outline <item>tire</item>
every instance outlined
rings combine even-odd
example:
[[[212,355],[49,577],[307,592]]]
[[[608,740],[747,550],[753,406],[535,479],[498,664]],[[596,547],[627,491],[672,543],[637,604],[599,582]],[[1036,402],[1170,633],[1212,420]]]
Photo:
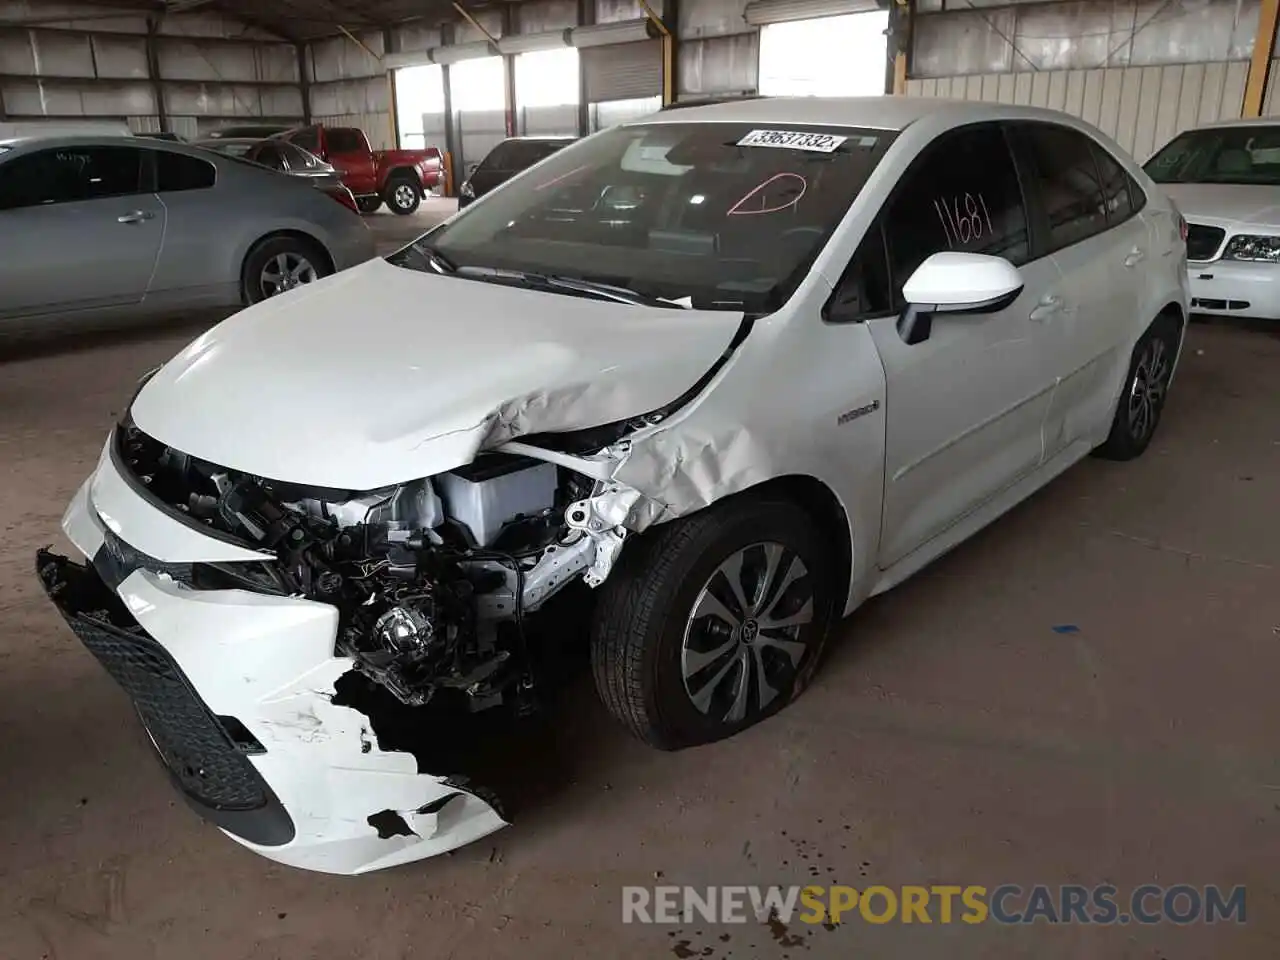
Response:
[[[612,575],[602,584],[591,633],[591,658],[596,687],[607,709],[641,740],[659,749],[673,750],[724,739],[777,712],[806,688],[820,660],[836,606],[830,549],[808,515],[793,503],[746,495],[660,527],[624,550]],[[747,606],[757,593],[771,551],[782,549],[753,617],[741,618],[723,568],[735,561]],[[810,598],[809,621],[769,631],[767,614],[780,621],[803,617],[805,595]],[[744,671],[748,681],[744,700],[737,697]],[[759,686],[762,671],[767,691]]]
[[[242,271],[242,298],[246,305],[254,304],[300,285],[316,281],[334,272],[329,257],[317,243],[299,237],[279,236],[263,240],[253,247],[245,259]],[[273,283],[271,277],[286,277],[285,282]]]
[[[1134,348],[1108,437],[1093,453],[1100,458],[1117,461],[1131,460],[1141,455],[1154,437],[1167,397],[1169,384],[1181,337],[1180,325],[1176,319],[1168,315],[1160,315],[1147,329]]]
[[[377,196],[362,196],[356,198],[357,207],[360,213],[365,214],[370,214],[374,213],[381,208],[383,201],[381,197]]]
[[[393,213],[400,215],[408,215],[413,213],[418,209],[423,195],[421,184],[408,175],[398,175],[391,178],[385,188],[382,198]]]

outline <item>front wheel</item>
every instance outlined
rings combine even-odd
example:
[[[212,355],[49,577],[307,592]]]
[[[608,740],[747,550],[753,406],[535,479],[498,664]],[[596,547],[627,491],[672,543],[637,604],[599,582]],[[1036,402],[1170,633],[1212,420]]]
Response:
[[[408,215],[413,213],[417,210],[422,198],[422,190],[421,185],[408,176],[401,176],[393,179],[388,183],[383,197],[389,209],[397,215]]]
[[[607,708],[640,739],[660,749],[676,749],[726,738],[777,712],[801,693],[816,669],[833,616],[834,592],[829,549],[806,512],[789,502],[742,496],[662,527],[624,550],[617,567],[602,587],[592,631],[592,662],[597,689]]]
[[[1180,343],[1181,333],[1177,320],[1169,315],[1160,315],[1150,326],[1135,346],[1108,437],[1094,452],[1100,458],[1121,461],[1133,459],[1141,455],[1151,442],[1162,415]]]
[[[254,304],[302,285],[316,281],[332,272],[327,257],[317,245],[301,238],[286,236],[264,240],[252,249],[246,258],[242,272],[243,299],[246,304]]]

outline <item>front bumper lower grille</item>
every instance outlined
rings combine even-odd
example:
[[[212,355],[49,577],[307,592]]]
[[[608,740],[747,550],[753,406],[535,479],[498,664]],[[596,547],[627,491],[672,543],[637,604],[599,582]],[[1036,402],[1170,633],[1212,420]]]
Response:
[[[224,827],[252,842],[275,845],[292,839],[293,825],[264,779],[246,756],[263,750],[232,717],[224,724],[204,703],[168,652],[141,628],[95,571],[43,550],[37,554],[37,571],[48,595],[75,634],[128,695],[162,762],[183,794],[200,811]],[[217,814],[228,814],[240,824],[237,828]],[[239,743],[228,731],[228,727],[240,733]],[[251,821],[242,815],[253,813]]]

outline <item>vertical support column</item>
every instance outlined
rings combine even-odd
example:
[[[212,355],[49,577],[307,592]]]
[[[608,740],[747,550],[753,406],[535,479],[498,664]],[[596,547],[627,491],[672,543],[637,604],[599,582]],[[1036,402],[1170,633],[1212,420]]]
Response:
[[[577,123],[579,136],[586,136],[590,131],[590,113],[589,92],[587,88],[585,71],[579,58],[579,98]],[[577,0],[577,26],[593,26],[595,22],[595,0]]]
[[[914,10],[911,0],[894,0],[890,10],[889,29],[888,33],[889,73],[886,79],[886,92],[898,95],[905,95],[912,38],[912,31]]]
[[[503,54],[502,59],[504,78],[504,94],[506,133],[508,137],[518,136],[521,132],[517,112],[517,104],[514,55]],[[516,27],[517,14],[516,4],[508,3],[502,7],[501,36],[508,37],[517,32]]]
[[[5,104],[3,86],[3,81],[0,81],[0,121],[4,121],[8,120],[8,116],[7,109]]]
[[[1260,117],[1265,98],[1272,59],[1275,52],[1277,24],[1280,19],[1280,0],[1261,0],[1258,24],[1242,108],[1242,116],[1247,118]]]
[[[307,45],[303,43],[295,44],[298,68],[303,124],[309,126],[312,122],[311,93],[311,71],[309,62]]]
[[[151,87],[161,132],[169,132],[170,128],[164,96],[164,91],[160,73],[156,38],[158,33],[159,17],[148,17],[145,41],[145,48],[148,77]]]
[[[398,115],[398,96],[395,81],[395,74],[393,70],[385,70],[385,80],[388,90],[390,145],[392,149],[400,149],[400,141]],[[397,38],[394,29],[387,27],[382,30],[384,57],[389,54],[398,52]]]
[[[675,102],[677,89],[676,82],[676,0],[663,0],[663,16],[658,14],[648,0],[640,0],[640,4],[650,23],[650,37],[656,32],[661,44],[662,70],[662,103],[665,108]]]
[[[459,173],[463,160],[460,149],[461,145],[456,127],[451,92],[451,67],[446,64],[441,66],[443,102],[445,129],[445,146],[448,157],[448,175],[445,187],[445,196],[454,197],[460,180],[465,178],[465,171]],[[442,44],[446,46],[454,42],[454,33],[452,24],[445,24],[441,26]]]

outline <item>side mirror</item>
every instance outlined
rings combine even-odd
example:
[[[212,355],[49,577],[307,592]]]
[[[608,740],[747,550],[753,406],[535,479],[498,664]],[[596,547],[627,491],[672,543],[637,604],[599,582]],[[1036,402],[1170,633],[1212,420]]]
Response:
[[[466,172],[468,178],[474,175],[479,166],[479,162],[472,162],[467,165]]]
[[[898,331],[904,342],[911,345],[922,342],[930,337],[933,315],[939,313],[963,314],[996,312],[1010,306],[1022,291],[1024,283],[1016,267],[1003,258],[979,254],[949,251],[933,254],[920,265],[904,285],[903,297],[907,304],[898,321]]]

